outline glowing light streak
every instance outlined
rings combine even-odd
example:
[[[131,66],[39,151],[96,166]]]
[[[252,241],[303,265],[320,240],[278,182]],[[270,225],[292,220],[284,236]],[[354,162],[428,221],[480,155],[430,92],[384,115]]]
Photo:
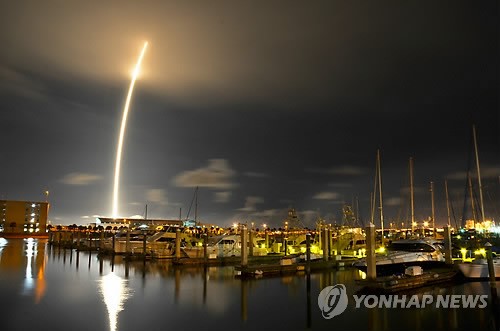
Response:
[[[121,162],[123,142],[127,121],[130,103],[135,83],[140,69],[141,63],[147,48],[149,42],[145,42],[135,67],[132,77],[123,111],[123,113],[120,130],[116,156],[115,170],[114,181],[113,194],[112,217],[114,218],[118,217],[118,202],[119,180],[120,176]]]

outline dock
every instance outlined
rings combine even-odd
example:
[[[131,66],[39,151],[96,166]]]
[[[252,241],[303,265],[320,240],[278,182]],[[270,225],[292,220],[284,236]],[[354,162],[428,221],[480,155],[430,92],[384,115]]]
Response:
[[[427,271],[420,275],[413,276],[407,275],[395,275],[378,277],[373,280],[357,280],[356,284],[361,287],[360,292],[391,293],[402,291],[410,290],[423,287],[455,281],[461,277],[459,271],[452,267],[448,268],[441,268]]]
[[[240,277],[269,276],[287,274],[291,274],[299,272],[304,272],[308,270],[313,271],[326,270],[336,268],[347,267],[352,266],[353,262],[358,259],[347,259],[337,260],[333,259],[329,260],[315,260],[310,262],[309,265],[306,261],[297,262],[292,259],[280,259],[279,263],[267,264],[253,264],[245,266],[237,265],[235,269]]]

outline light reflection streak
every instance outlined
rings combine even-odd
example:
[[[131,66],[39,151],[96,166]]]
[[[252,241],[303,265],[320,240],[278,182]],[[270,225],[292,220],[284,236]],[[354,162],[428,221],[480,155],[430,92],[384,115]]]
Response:
[[[45,273],[45,267],[47,259],[47,256],[44,256],[41,267],[40,268],[38,273],[36,286],[35,291],[35,303],[38,304],[41,300],[45,293],[46,288]]]
[[[7,240],[4,238],[0,237],[0,260],[1,262],[2,252],[5,246],[7,246]]]
[[[33,289],[34,283],[32,272],[32,261],[36,256],[36,243],[33,238],[30,238],[26,239],[26,255],[27,261],[25,273],[24,290],[25,293]]]
[[[99,290],[108,311],[109,325],[109,330],[113,331],[117,330],[118,313],[123,310],[123,306],[126,300],[132,296],[132,291],[127,286],[128,281],[118,276],[113,272],[111,272],[100,279],[98,286]]]

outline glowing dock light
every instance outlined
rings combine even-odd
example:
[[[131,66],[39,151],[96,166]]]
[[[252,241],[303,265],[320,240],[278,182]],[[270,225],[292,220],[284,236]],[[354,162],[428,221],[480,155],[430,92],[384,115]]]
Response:
[[[462,257],[462,261],[465,261],[466,257],[467,249],[465,248],[461,248],[460,253],[461,251]]]
[[[486,250],[484,248],[480,248],[482,249],[479,249],[474,252],[476,256],[477,255],[480,255],[484,257],[486,256]]]
[[[115,170],[114,183],[113,194],[112,217],[114,218],[118,217],[118,193],[122,151],[124,134],[125,132],[130,103],[135,83],[140,69],[141,63],[148,45],[148,42],[145,42],[137,62],[134,70],[129,88],[128,93],[123,111],[123,113],[120,130],[116,156]]]

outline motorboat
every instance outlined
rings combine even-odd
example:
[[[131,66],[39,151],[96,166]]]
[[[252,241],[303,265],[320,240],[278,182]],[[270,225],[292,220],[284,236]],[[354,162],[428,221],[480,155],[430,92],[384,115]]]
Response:
[[[424,269],[443,265],[445,264],[444,251],[444,246],[442,241],[429,238],[424,238],[420,239],[403,239],[392,242],[385,248],[383,253],[377,253],[376,258],[376,264],[377,274],[382,275],[398,273],[404,273],[405,269],[410,266],[420,266]],[[367,266],[366,261],[366,257],[352,264],[362,271],[366,271]]]
[[[221,235],[217,236],[208,237],[207,244],[207,253],[209,258],[241,256],[241,235]],[[198,245],[194,245],[190,247],[182,247],[181,249],[189,258],[199,258],[204,257],[204,248],[202,244]],[[253,241],[253,255],[267,255],[267,249],[258,247],[258,240],[254,236]]]
[[[459,263],[458,266],[459,269],[466,278],[475,279],[485,279],[489,278],[489,272],[487,260],[483,258],[475,259],[471,262],[467,263]],[[494,258],[493,261],[494,272],[496,279],[500,279],[500,258]]]

